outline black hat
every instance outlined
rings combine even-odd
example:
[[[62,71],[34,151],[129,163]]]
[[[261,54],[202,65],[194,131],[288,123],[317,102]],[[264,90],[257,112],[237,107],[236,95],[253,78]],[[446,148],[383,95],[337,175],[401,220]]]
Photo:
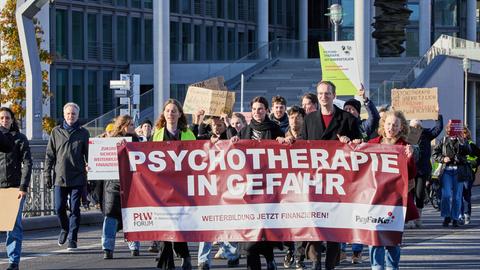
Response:
[[[152,122],[148,119],[146,119],[142,121],[140,125],[141,126],[143,126],[145,124],[150,124],[148,125],[153,126]]]
[[[349,105],[354,107],[360,115],[361,108],[361,104],[360,101],[359,101],[355,99],[350,99],[344,103],[344,109],[345,107],[345,106]]]

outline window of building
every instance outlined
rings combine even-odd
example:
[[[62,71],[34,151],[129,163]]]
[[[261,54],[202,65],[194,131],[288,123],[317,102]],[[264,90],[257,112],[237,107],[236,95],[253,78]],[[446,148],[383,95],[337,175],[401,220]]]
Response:
[[[217,27],[217,59],[220,60],[224,60],[225,58],[225,46],[224,31],[224,27],[218,26]]]
[[[248,51],[249,53],[254,51],[256,48],[256,34],[255,30],[248,30]]]
[[[228,38],[227,45],[228,60],[232,60],[236,59],[236,52],[235,33],[235,28],[228,28],[227,33],[227,40]]]
[[[103,77],[102,91],[103,97],[103,113],[105,113],[112,110],[113,108],[113,90],[110,89],[110,80],[114,80],[113,76],[112,71],[103,71],[102,77]]]
[[[203,15],[202,8],[202,1],[200,0],[194,0],[194,14],[197,15]]]
[[[126,7],[127,1],[128,0],[116,0],[116,5],[122,7]]]
[[[247,53],[247,49],[245,39],[245,33],[243,32],[238,32],[238,43],[237,41],[238,47],[238,57],[236,58],[240,58],[246,55]]]
[[[141,1],[139,0],[131,0],[131,7],[136,8],[141,8]]]
[[[191,11],[191,0],[182,0],[182,13],[185,14],[189,14],[193,13]]]
[[[225,17],[224,6],[224,0],[217,0],[216,10],[217,14],[217,18],[223,18]]]
[[[414,28],[410,29],[407,28],[406,35],[406,56],[410,57],[414,57],[419,55],[419,33],[418,28]]]
[[[72,53],[73,59],[84,59],[84,29],[83,25],[84,21],[84,14],[81,12],[73,11],[72,14]]]
[[[102,48],[103,59],[106,60],[113,60],[113,39],[112,35],[113,31],[112,22],[112,16],[110,15],[103,15],[102,20],[102,35],[103,39]]]
[[[67,22],[67,17],[66,10],[62,10],[58,9],[57,8],[55,18],[56,16],[56,47],[55,45],[56,54],[57,58],[62,59],[66,59],[68,56],[67,41],[68,43],[67,37],[68,39]]]
[[[205,16],[210,17],[214,17],[215,13],[215,11],[214,0],[205,0]]]
[[[408,5],[408,9],[409,9],[413,12],[410,15],[409,19],[411,23],[418,23],[419,21],[419,4],[417,3],[409,3]]]
[[[171,61],[179,61],[180,59],[179,55],[180,51],[179,47],[180,45],[178,41],[179,39],[179,24],[180,23],[171,21],[170,24],[170,55]]]
[[[213,36],[213,26],[207,26],[205,27],[206,43],[206,60],[213,60],[213,43],[214,45]]]
[[[170,0],[170,9],[172,13],[179,13],[179,0]]]
[[[63,117],[63,106],[66,102],[67,104],[68,96],[68,70],[66,69],[56,69],[56,88],[54,98],[55,98],[56,110],[57,117]]]
[[[341,3],[343,10],[344,16],[343,14],[343,19],[342,26],[351,27],[355,26],[354,25],[354,0],[342,0]]]
[[[97,31],[97,15],[95,14],[88,14],[87,29],[88,43],[87,47],[88,51],[88,59],[94,60],[98,59],[98,52]]]
[[[247,0],[239,0],[238,3],[238,19],[242,21],[247,21],[248,17],[248,4]]]
[[[88,73],[88,82],[87,86],[88,90],[88,118],[95,118],[100,115],[100,111],[98,105],[97,95],[99,92],[97,88],[97,71],[93,70],[89,70]]]
[[[277,6],[276,19],[277,17],[276,24],[279,25],[283,25],[284,23],[285,16],[284,11],[284,0],[277,0]]]
[[[153,4],[152,0],[144,0],[144,8],[149,9],[153,9]]]
[[[85,110],[84,85],[84,70],[78,69],[73,69],[72,72],[72,100],[79,105],[80,109],[80,117],[84,117],[85,115]]]
[[[182,23],[182,60],[185,61],[192,61],[193,59],[193,49],[191,28],[191,24],[187,23]]]
[[[434,0],[434,15],[433,13],[434,18],[435,26],[458,26],[458,0]]]
[[[227,15],[228,19],[234,20],[236,19],[235,12],[236,8],[235,3],[236,5],[236,0],[227,0],[226,2],[228,6],[227,7]]]
[[[201,60],[201,51],[202,53],[201,39],[202,33],[201,29],[201,25],[194,25],[194,60]]]
[[[151,19],[145,19],[145,38],[144,45],[145,57],[145,61],[153,61],[153,20]]]
[[[275,14],[276,0],[271,0],[273,1],[269,1],[268,8],[269,6],[268,10],[269,14],[268,13],[269,24],[272,25],[275,23]]]
[[[141,61],[141,47],[142,41],[141,34],[142,30],[141,27],[141,22],[140,18],[136,17],[132,17],[134,18],[131,18],[132,27],[131,36],[131,43],[132,61]]]
[[[248,21],[253,22],[255,22],[257,19],[257,8],[256,3],[258,3],[254,0],[248,0]]]
[[[117,16],[117,47],[116,45],[117,53],[117,60],[120,61],[127,61],[127,17],[125,16]]]

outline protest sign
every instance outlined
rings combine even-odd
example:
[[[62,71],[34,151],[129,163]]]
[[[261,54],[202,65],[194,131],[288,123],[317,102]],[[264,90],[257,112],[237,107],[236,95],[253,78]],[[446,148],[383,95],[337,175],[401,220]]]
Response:
[[[409,129],[409,133],[406,140],[408,143],[413,145],[417,144],[419,140],[423,130],[424,129],[420,128],[410,127]]]
[[[0,188],[0,205],[3,207],[0,207],[0,217],[2,217],[0,220],[0,231],[9,231],[13,230],[18,212],[19,211],[20,201],[18,198],[19,192],[19,188]]]
[[[438,88],[416,88],[414,89],[392,89],[391,92],[392,107],[396,110],[402,111],[408,120],[412,119],[425,120],[438,120]]]
[[[231,114],[233,106],[235,102],[235,92],[224,91],[216,90],[212,90],[193,86],[189,86],[185,100],[183,105],[184,113],[189,114],[193,114],[200,110],[204,110],[206,115],[216,116],[220,116],[224,113]]]
[[[332,141],[299,141],[292,145],[284,145],[272,140],[257,141],[251,140],[242,140],[234,145],[227,141],[221,141],[216,144],[201,141],[129,143],[119,146],[119,158],[123,228],[126,238],[130,241],[162,240],[187,242],[212,241],[310,241],[325,240],[339,242],[359,242],[371,245],[398,245],[401,241],[407,204],[408,176],[404,147],[378,144],[361,144],[354,150],[348,145]]]
[[[224,77],[222,76],[217,76],[219,77],[214,77],[203,81],[192,84],[191,86],[199,87],[200,88],[204,88],[212,90],[224,90],[224,91],[228,90],[226,86],[225,87]]]
[[[321,75],[322,80],[333,82],[336,86],[336,95],[339,96],[349,95],[354,96],[357,92],[357,90],[361,88],[361,83],[359,79],[358,66],[356,54],[356,46],[355,41],[337,41],[333,42],[318,42],[320,56],[320,60],[322,76]]]
[[[118,180],[119,178],[118,168],[117,149],[117,144],[123,141],[132,142],[132,137],[113,137],[111,138],[89,138],[89,145],[88,168],[88,180]]]
[[[463,125],[461,120],[455,119],[451,119],[453,120],[449,120],[450,126],[450,133],[449,135],[453,137],[463,137]]]

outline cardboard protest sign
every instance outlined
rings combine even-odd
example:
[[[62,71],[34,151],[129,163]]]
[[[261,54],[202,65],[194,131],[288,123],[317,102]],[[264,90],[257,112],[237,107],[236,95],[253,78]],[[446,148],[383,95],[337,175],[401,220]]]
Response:
[[[228,90],[225,85],[224,78],[223,76],[217,76],[219,77],[214,77],[207,80],[195,83],[190,86],[192,86],[214,90],[222,90],[226,91]]]
[[[450,126],[450,136],[455,137],[462,137],[463,135],[463,125],[461,120],[453,119],[451,120],[449,120]]]
[[[184,113],[189,114],[193,114],[200,110],[205,110],[205,115],[216,116],[220,116],[224,113],[231,114],[233,106],[235,102],[235,92],[224,91],[227,88],[223,85],[223,79],[214,78],[209,80],[193,84],[189,86],[183,106]],[[216,88],[214,90],[207,88],[206,87]],[[216,89],[223,89],[221,90],[215,90]]]
[[[114,137],[110,138],[89,138],[89,145],[88,168],[88,180],[118,180],[119,178],[118,170],[117,149],[117,145],[123,141],[131,142],[133,138],[129,137]]]
[[[406,140],[408,143],[413,145],[417,144],[419,140],[423,130],[422,128],[418,128],[410,127],[409,133]]]
[[[356,46],[355,41],[337,41],[333,42],[318,42],[319,48],[322,80],[332,81],[336,86],[336,96],[354,95],[358,92],[356,91],[361,88],[361,83],[359,78],[357,58],[356,55]]]
[[[18,198],[19,192],[19,188],[0,188],[0,205],[3,207],[0,207],[0,231],[9,231],[13,230],[19,209],[20,204],[20,200]]]
[[[399,110],[403,112],[407,120],[415,119],[422,120],[438,120],[438,88],[416,88],[414,89],[392,89],[391,92],[392,107],[396,110]]]

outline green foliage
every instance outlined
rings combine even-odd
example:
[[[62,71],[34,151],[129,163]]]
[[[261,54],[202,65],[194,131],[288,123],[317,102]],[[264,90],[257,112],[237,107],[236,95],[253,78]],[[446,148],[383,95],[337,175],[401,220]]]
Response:
[[[0,63],[0,86],[3,91],[0,94],[0,102],[5,103],[10,103],[12,111],[16,114],[17,119],[21,120],[25,115],[25,109],[23,105],[26,97],[26,92],[25,85],[26,77],[20,43],[15,14],[16,10],[16,0],[7,0],[5,5],[0,14],[0,37],[2,41],[2,57],[4,58]],[[51,56],[47,51],[40,48],[42,38],[44,33],[39,22],[34,20],[37,43],[39,50],[40,61],[47,64],[51,64]],[[43,102],[47,101],[51,95],[48,85],[48,70],[42,70],[42,88]]]

